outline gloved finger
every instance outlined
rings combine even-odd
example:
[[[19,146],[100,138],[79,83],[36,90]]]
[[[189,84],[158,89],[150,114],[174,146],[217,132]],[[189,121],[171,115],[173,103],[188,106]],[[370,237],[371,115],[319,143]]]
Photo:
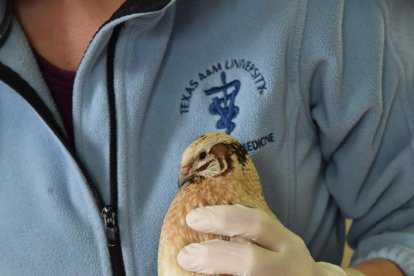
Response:
[[[291,241],[294,234],[285,228],[276,218],[272,217],[261,210],[253,208],[249,208],[241,205],[220,205],[216,206],[210,206],[194,209],[187,215],[186,220],[187,224],[192,228],[201,232],[223,235],[232,237],[237,236],[251,240],[264,247],[273,251],[278,251],[282,250],[288,241]]]
[[[247,243],[231,242],[220,240],[211,240],[206,242],[191,244],[183,248],[179,253],[177,257],[178,264],[186,270],[206,274],[225,274],[246,276],[263,275],[278,275],[278,254],[252,243]]]

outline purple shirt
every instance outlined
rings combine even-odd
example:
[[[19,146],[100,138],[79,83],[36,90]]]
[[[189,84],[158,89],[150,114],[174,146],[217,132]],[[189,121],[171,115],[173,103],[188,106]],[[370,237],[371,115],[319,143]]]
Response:
[[[59,111],[61,115],[65,126],[69,136],[70,141],[73,142],[74,138],[72,110],[72,99],[74,79],[77,71],[70,71],[59,68],[52,64],[42,56],[34,50],[34,54],[39,66],[45,81],[49,89]]]

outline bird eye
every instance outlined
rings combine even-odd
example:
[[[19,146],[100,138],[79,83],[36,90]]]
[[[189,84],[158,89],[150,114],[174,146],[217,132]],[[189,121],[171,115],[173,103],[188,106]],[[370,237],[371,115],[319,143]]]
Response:
[[[205,159],[207,155],[205,151],[204,151],[200,153],[199,156],[199,160],[204,160]]]

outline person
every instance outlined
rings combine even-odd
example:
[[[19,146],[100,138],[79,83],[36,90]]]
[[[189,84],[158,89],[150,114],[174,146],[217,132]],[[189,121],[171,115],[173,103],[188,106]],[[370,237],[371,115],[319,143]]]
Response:
[[[337,1],[311,0],[270,1],[101,0],[3,1],[0,6],[0,203],[0,271],[2,275],[156,275],[158,239],[163,217],[175,194],[181,153],[194,138],[207,131],[223,131],[237,138],[251,155],[260,175],[266,199],[279,220],[257,219],[257,215],[233,205],[225,212],[216,205],[208,221],[214,231],[244,235],[256,242],[233,252],[222,245],[209,246],[204,243],[183,249],[177,259],[188,270],[239,275],[369,275],[414,275],[414,165],[412,144],[414,127],[413,68],[414,61],[413,6],[410,1],[359,0]],[[354,219],[347,240],[355,250],[351,269],[339,267],[345,240],[344,217]],[[229,213],[234,220],[246,218],[258,223],[260,227],[242,224],[235,229],[224,220]],[[201,231],[208,231],[204,226],[189,224]],[[199,211],[195,221],[204,221]]]

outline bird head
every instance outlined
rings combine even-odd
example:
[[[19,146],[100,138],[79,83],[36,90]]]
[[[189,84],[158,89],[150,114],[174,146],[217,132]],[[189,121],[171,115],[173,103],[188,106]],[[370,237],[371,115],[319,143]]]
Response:
[[[227,174],[234,168],[233,162],[239,162],[243,167],[250,160],[249,156],[240,143],[233,137],[224,133],[218,132],[209,132],[199,137],[186,148],[182,156],[179,181],[178,183],[179,189],[182,189],[189,185],[199,183],[206,179]]]

